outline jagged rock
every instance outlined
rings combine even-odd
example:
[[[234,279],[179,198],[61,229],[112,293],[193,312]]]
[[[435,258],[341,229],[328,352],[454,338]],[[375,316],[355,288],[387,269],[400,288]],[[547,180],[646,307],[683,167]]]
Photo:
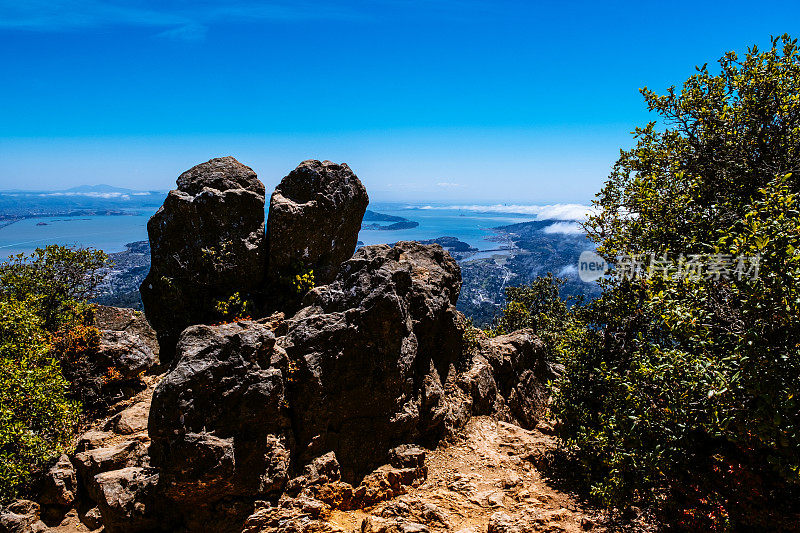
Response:
[[[488,339],[484,334],[478,340],[480,353],[492,367],[492,373],[498,392],[504,399],[511,419],[519,422],[523,427],[530,428],[535,427],[546,407],[548,395],[546,384],[548,380],[556,377],[553,367],[545,358],[544,345],[532,330],[525,329]]]
[[[101,431],[93,429],[86,432],[79,437],[76,447],[76,453],[79,453],[100,448],[105,446],[106,442],[114,437],[114,433],[110,431]]]
[[[330,452],[314,460],[304,468],[304,476],[308,483],[314,484],[317,483],[325,483],[329,481],[336,481],[340,479],[340,466],[333,452]]]
[[[135,439],[118,443],[108,447],[97,448],[78,453],[74,457],[74,462],[83,485],[92,493],[96,474],[129,467],[146,465],[149,460],[146,443],[141,440]]]
[[[98,507],[93,507],[85,512],[80,518],[80,520],[85,526],[91,530],[98,529],[103,526],[102,519],[102,515]]]
[[[256,509],[246,520],[241,533],[340,533],[344,531],[340,528],[335,526],[324,520],[330,511],[327,505],[317,500],[303,497],[289,499],[282,499],[277,506],[267,506]]]
[[[63,454],[58,460],[54,466],[50,468],[44,478],[39,503],[46,505],[52,505],[62,507],[67,507],[73,504],[76,498],[78,486],[76,472],[68,456]]]
[[[472,367],[466,372],[459,376],[459,385],[470,395],[470,399],[472,403],[472,413],[475,415],[486,415],[494,412],[498,392],[491,365],[483,356],[479,355],[474,358]]]
[[[327,161],[308,160],[303,162],[280,182],[271,197],[268,221],[269,247],[268,267],[271,279],[279,280],[283,277],[296,275],[300,270],[313,269],[316,284],[325,284],[333,280],[341,263],[350,258],[355,250],[362,219],[369,201],[366,190],[358,178],[346,164],[337,164]]]
[[[263,286],[266,255],[266,243],[264,218],[265,190],[253,170],[230,157],[222,157],[196,166],[182,174],[177,180],[178,189],[170,191],[162,206],[148,222],[148,232],[151,245],[151,270],[139,289],[148,319],[157,333],[162,363],[172,361],[178,337],[187,326],[219,320],[215,305],[238,292],[242,299],[248,299]]]
[[[16,500],[8,505],[0,508],[0,533],[37,533],[45,531],[47,527],[40,519],[40,507],[38,503],[27,500]]]
[[[162,520],[158,519],[155,510],[155,488],[158,482],[158,474],[155,469],[143,467],[130,467],[101,473],[95,476],[89,495],[97,502],[106,533],[129,533],[148,532],[159,529],[166,525]]]
[[[361,533],[428,533],[430,531],[426,525],[397,518],[382,518],[373,516],[369,516],[363,520],[361,527]]]
[[[459,266],[440,246],[401,241],[393,247],[382,245],[364,247],[343,264],[334,283],[311,290],[303,301],[306,306],[287,322],[288,333],[278,340],[297,369],[288,387],[289,402],[292,407],[299,460],[305,462],[328,451],[334,451],[341,466],[343,479],[351,483],[386,461],[388,451],[398,444],[434,438],[441,432],[445,417],[440,414],[445,400],[441,383],[462,351],[462,331],[456,318],[455,304],[460,288]]]
[[[95,313],[96,326],[101,330],[99,356],[107,361],[108,366],[113,367],[122,379],[130,379],[158,364],[158,358],[159,350],[155,332],[147,321],[143,314],[132,309],[128,309],[104,306],[97,306]]]
[[[275,337],[268,321],[260,322],[246,321],[216,326],[197,325],[186,329],[181,336],[177,349],[177,357],[173,368],[156,387],[152,401],[149,422],[152,464],[160,469],[162,493],[173,503],[177,514],[183,513],[187,520],[203,521],[198,516],[213,512],[214,504],[224,499],[274,496],[280,493],[287,479],[292,441],[284,393],[285,353],[275,345]]]
[[[148,425],[148,420],[150,408],[150,401],[138,402],[124,410],[111,420],[115,433],[122,435],[129,435],[141,432],[146,430]]]
[[[424,449],[414,445],[405,444],[394,448],[388,453],[388,458],[391,465],[398,468],[420,468],[424,466],[426,452]]]

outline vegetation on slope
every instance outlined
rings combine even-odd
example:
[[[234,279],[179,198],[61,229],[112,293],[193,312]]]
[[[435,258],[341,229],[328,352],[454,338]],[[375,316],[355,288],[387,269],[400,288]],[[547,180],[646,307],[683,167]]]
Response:
[[[793,529],[797,522],[800,469],[800,212],[800,57],[796,40],[786,36],[774,39],[769,50],[750,49],[742,59],[732,52],[720,59],[718,74],[703,66],[680,87],[661,95],[642,89],[647,106],[659,119],[635,131],[636,147],[622,153],[595,205],[599,210],[586,225],[602,256],[616,267],[616,274],[601,282],[603,296],[586,306],[574,306],[565,320],[563,307],[538,304],[528,291],[547,296],[548,280],[513,293],[501,322],[542,324],[553,340],[566,370],[555,387],[554,412],[561,437],[578,459],[595,498],[611,507],[646,504],[658,511],[665,524],[690,530]],[[539,316],[553,313],[569,327],[555,329]]]
[[[91,308],[85,303],[99,281],[98,271],[106,261],[105,253],[91,250],[73,250],[57,246],[48,246],[28,256],[22,254],[14,256],[0,266],[0,405],[0,501],[14,497],[49,460],[62,451],[69,442],[78,419],[80,406],[62,372],[62,366],[70,363],[69,358],[78,356],[97,342],[98,332],[92,325]]]

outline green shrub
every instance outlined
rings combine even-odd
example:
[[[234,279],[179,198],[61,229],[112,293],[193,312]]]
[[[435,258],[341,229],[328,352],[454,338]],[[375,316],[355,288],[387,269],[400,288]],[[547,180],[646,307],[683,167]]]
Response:
[[[62,451],[69,441],[78,416],[78,405],[67,398],[68,384],[61,374],[59,362],[51,353],[42,319],[35,311],[31,302],[5,298],[0,301],[0,392],[0,501],[14,497],[19,489],[31,480],[31,475],[47,461]]]
[[[79,415],[79,403],[70,398],[70,383],[63,377],[62,364],[68,364],[87,350],[96,348],[98,331],[93,325],[92,307],[87,302],[100,280],[99,270],[106,262],[106,254],[92,250],[74,250],[50,245],[27,256],[19,254],[0,266],[0,411],[0,500],[12,499],[23,489],[50,459],[62,452],[69,443]]]
[[[773,40],[770,50],[750,49],[742,60],[730,52],[720,60],[720,73],[712,74],[705,65],[678,90],[670,88],[665,96],[642,90],[649,109],[662,119],[635,131],[636,147],[623,151],[596,203],[599,212],[586,225],[600,252],[611,264],[630,253],[671,257],[676,268],[692,256],[707,265],[719,257],[760,256],[758,276],[727,275],[618,277],[601,282],[604,294],[585,311],[586,328],[564,355],[565,377],[557,384],[553,410],[560,421],[560,436],[574,450],[596,498],[610,506],[651,503],[672,526],[691,530],[790,529],[797,521],[800,474],[800,412],[796,398],[800,392],[800,251],[796,248],[800,234],[800,114],[800,56],[796,41],[786,36]]]

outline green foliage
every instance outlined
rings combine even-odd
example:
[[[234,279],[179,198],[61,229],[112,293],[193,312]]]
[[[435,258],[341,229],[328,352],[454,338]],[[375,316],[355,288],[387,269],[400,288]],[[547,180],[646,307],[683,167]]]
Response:
[[[561,436],[576,452],[596,496],[610,506],[642,502],[654,504],[673,525],[690,529],[780,528],[791,522],[800,474],[800,412],[796,398],[800,392],[800,256],[796,247],[800,233],[799,182],[800,154],[800,55],[796,41],[784,35],[763,52],[752,47],[741,61],[732,51],[722,58],[718,75],[703,66],[677,90],[672,88],[662,97],[644,88],[645,102],[663,121],[635,130],[636,147],[622,153],[596,203],[599,212],[587,225],[601,255],[613,263],[619,255],[649,253],[659,256],[761,256],[759,277],[658,277],[602,281],[603,295],[585,311],[586,331],[565,355],[565,373],[556,390],[553,413],[560,419]]]
[[[303,269],[297,274],[293,278],[292,282],[296,293],[302,295],[314,288],[315,284],[314,272],[313,269]]]
[[[97,330],[91,326],[92,312],[86,302],[101,279],[98,270],[106,263],[105,253],[89,250],[73,250],[56,246],[36,250],[31,256],[16,255],[0,266],[0,414],[0,501],[14,497],[43,465],[67,446],[78,418],[79,404],[69,398],[69,384],[62,374],[62,362],[97,341]],[[73,342],[64,339],[81,340]]]
[[[563,350],[569,348],[575,337],[582,335],[583,325],[580,319],[582,311],[582,299],[578,297],[562,297],[561,290],[566,281],[549,273],[545,276],[539,276],[530,283],[519,287],[509,287],[505,290],[507,303],[500,316],[495,322],[494,327],[486,331],[489,336],[495,336],[526,328],[533,329],[542,340],[549,351],[548,355],[551,361],[560,361]]]
[[[18,254],[9,258],[0,269],[0,297],[26,301],[35,300],[37,312],[43,321],[43,327],[51,332],[75,321],[85,306],[85,302],[92,297],[103,276],[101,269],[107,265],[108,257],[104,252],[92,249],[75,249],[54,245],[38,248],[29,256]]]
[[[221,319],[225,321],[250,317],[253,311],[253,304],[250,300],[243,298],[239,292],[235,292],[226,300],[217,301],[215,305],[215,311],[219,314]]]

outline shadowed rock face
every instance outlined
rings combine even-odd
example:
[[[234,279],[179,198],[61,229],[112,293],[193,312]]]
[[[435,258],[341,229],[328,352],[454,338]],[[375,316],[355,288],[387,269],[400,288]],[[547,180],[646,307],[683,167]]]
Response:
[[[329,285],[314,289],[305,298],[306,307],[287,323],[288,333],[277,341],[297,367],[296,378],[289,386],[289,400],[292,407],[300,463],[328,451],[334,451],[341,465],[343,479],[352,482],[386,461],[389,449],[401,443],[424,440],[439,434],[447,416],[442,384],[452,363],[461,354],[463,333],[456,316],[455,304],[460,290],[460,271],[456,262],[438,245],[423,245],[413,242],[401,242],[392,247],[381,245],[364,247],[343,264],[336,279]]]
[[[229,498],[277,496],[287,480],[291,442],[284,391],[285,353],[276,346],[271,324],[247,321],[217,326],[196,325],[186,329],[181,336],[177,348],[177,357],[173,370],[159,383],[152,400],[149,423],[151,463],[160,470],[160,491],[193,525],[193,530],[203,529],[198,524],[211,519],[235,524],[231,516],[214,508],[213,503]]]
[[[269,244],[268,276],[277,281],[288,276],[293,276],[302,270],[313,269],[316,284],[326,284],[333,280],[340,264],[352,256],[356,246],[362,219],[369,201],[366,190],[358,178],[346,164],[337,164],[327,161],[308,160],[302,163],[285,177],[276,188],[271,198],[268,222]]]
[[[163,205],[148,222],[148,232],[151,245],[151,269],[140,290],[147,317],[158,335],[161,361],[168,364],[173,358],[178,336],[189,325],[218,320],[214,305],[237,292],[244,298],[261,289],[264,279],[266,244],[264,219],[265,189],[253,170],[229,156],[198,165],[184,173],[177,180],[178,189],[170,192]]]

